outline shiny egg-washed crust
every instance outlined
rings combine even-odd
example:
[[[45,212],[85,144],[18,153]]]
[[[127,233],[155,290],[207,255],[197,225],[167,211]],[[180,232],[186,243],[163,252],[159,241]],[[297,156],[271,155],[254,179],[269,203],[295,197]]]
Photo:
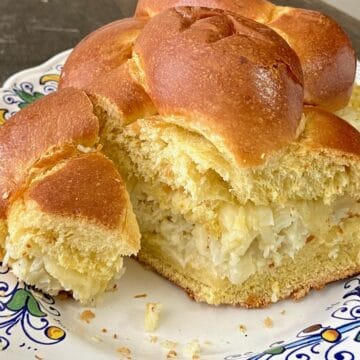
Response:
[[[151,100],[148,95],[144,90],[131,76],[127,64],[124,65],[113,70],[105,74],[90,84],[84,87],[84,89],[90,97],[94,97],[94,103],[102,103],[102,107],[114,108],[115,110],[121,118],[122,124],[125,125],[142,117],[150,116],[156,113],[156,110]]]
[[[299,124],[303,106],[302,72],[298,58],[284,40],[268,27],[245,18],[216,9],[182,7],[164,11],[147,24],[135,43],[134,52],[138,69],[134,72],[154,103],[160,115],[165,116],[179,115],[185,119],[183,126],[194,128],[206,134],[216,134],[217,138],[240,166],[251,166],[263,162],[264,156],[276,151],[295,139]]]
[[[356,55],[349,39],[340,26],[332,19],[322,13],[301,9],[285,8],[280,10],[279,14],[270,22],[267,25],[279,33],[289,44],[295,51],[300,59],[304,75],[305,93],[305,104],[319,105],[324,108],[331,111],[343,108],[348,102],[351,96],[355,78],[356,66]]]
[[[99,153],[88,153],[67,160],[64,166],[33,184],[26,193],[25,201],[31,200],[37,203],[42,212],[52,214],[63,216],[67,218],[84,218],[98,223],[110,229],[114,229],[120,225],[124,220],[129,203],[125,185],[112,162],[103,155]]]
[[[140,17],[152,17],[164,10],[172,7],[181,6],[197,6],[211,8],[215,8],[230,11],[241,15],[248,18],[253,19],[259,22],[267,22],[275,8],[275,6],[266,0],[139,0],[137,6],[135,13],[135,16]]]
[[[10,121],[5,123],[2,127],[0,133],[0,218],[5,220],[7,209],[19,189],[24,186],[30,169],[43,157],[59,150],[63,150],[66,146],[73,145],[93,146],[98,139],[99,123],[93,112],[93,107],[89,99],[84,92],[76,89],[68,88],[60,92],[49,95],[28,106],[13,116]],[[53,162],[60,160],[56,157],[46,163],[47,167]]]
[[[360,153],[360,133],[354,127],[335,115],[324,110],[315,107],[305,106],[304,111],[307,120],[307,124],[302,136],[303,138],[301,142],[309,148],[315,151],[319,150],[333,153],[334,155],[339,154],[346,155],[359,161]]]
[[[59,89],[71,86],[81,88],[99,77],[124,63],[127,59],[131,57],[132,47],[135,40],[145,24],[145,20],[130,18],[116,21],[102,27],[92,33],[83,39],[75,48],[68,58],[62,71],[62,75],[59,84]]]
[[[280,34],[296,52],[300,59],[304,73],[305,95],[305,104],[317,105],[332,111],[345,107],[350,98],[353,84],[355,79],[356,57],[354,50],[347,35],[337,23],[327,16],[319,12],[302,9],[298,9],[287,7],[277,7],[267,1],[260,0],[139,0],[136,11],[137,17],[154,16],[165,9],[177,6],[201,6],[226,10],[268,25]]]

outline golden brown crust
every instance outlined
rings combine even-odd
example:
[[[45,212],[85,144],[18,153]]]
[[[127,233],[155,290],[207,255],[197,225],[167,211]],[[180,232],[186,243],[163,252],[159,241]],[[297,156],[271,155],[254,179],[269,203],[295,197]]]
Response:
[[[93,107],[85,93],[79,90],[70,88],[47,96],[30,105],[13,116],[0,130],[0,217],[5,218],[7,207],[12,196],[26,179],[27,173],[32,165],[40,159],[45,153],[53,148],[62,148],[67,144],[81,144],[85,146],[91,146],[96,142],[99,129],[98,121],[93,112]]]
[[[249,166],[261,163],[264,155],[276,150],[295,139],[303,105],[302,74],[300,64],[296,55],[281,37],[267,27],[253,21],[219,10],[184,7],[165,11],[148,23],[135,44],[134,51],[140,60],[140,65],[145,76],[144,85],[155,105],[161,115],[180,115],[185,117],[190,126],[201,128],[219,137],[241,166]]]
[[[130,76],[127,64],[123,64],[123,65],[105,74],[88,85],[84,89],[90,97],[95,97],[95,103],[100,102],[104,99],[112,104],[121,115],[124,124],[129,123],[141,117],[150,116],[156,113],[156,110],[149,97],[142,87]]]
[[[90,83],[95,79],[101,76],[124,63],[131,55],[133,43],[146,22],[140,19],[129,18],[116,21],[102,27],[92,33],[82,40],[75,48],[67,60],[62,71],[59,88],[69,87],[69,86],[81,88]]]
[[[139,0],[137,6],[135,13],[135,16],[142,17],[148,16],[152,17],[163,10],[178,6],[196,6],[220,9],[230,11],[260,22],[265,22],[270,16],[275,7],[273,4],[265,0]]]
[[[353,127],[345,121],[333,114],[319,108],[307,106],[304,107],[304,112],[306,116],[306,127],[303,136],[302,142],[312,149],[336,151],[340,154],[346,154],[360,156],[360,133]]]
[[[83,218],[97,222],[109,228],[114,228],[118,227],[120,223],[124,221],[128,207],[125,185],[112,162],[100,153],[88,153],[68,160],[63,167],[31,185],[25,194],[25,200],[31,200],[35,201],[43,212],[50,213],[67,217]]]
[[[355,77],[356,65],[356,56],[349,39],[343,30],[336,22],[325,15],[314,11],[299,9],[286,8],[282,13],[267,25],[278,32],[284,38],[299,56],[304,74],[305,94],[305,103],[307,104],[320,106],[329,110],[336,110],[346,106],[350,98]]]
[[[305,104],[317,105],[332,111],[344,107],[349,101],[355,77],[356,63],[356,55],[347,35],[336,22],[320,12],[286,7],[277,7],[266,1],[240,0],[139,0],[135,15],[142,16],[153,16],[167,8],[186,5],[193,6],[203,6],[213,8],[217,8],[234,12],[240,15],[268,25],[280,34],[296,52],[300,59],[304,74]]]

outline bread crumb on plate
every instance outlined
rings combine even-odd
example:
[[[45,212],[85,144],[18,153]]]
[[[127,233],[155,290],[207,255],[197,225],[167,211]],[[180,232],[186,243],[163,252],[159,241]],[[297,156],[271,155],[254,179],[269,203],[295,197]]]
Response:
[[[64,291],[60,291],[56,298],[59,300],[63,301],[64,300],[68,299],[70,296],[70,294],[68,292]]]
[[[127,359],[131,359],[131,350],[128,348],[123,346],[118,348],[115,350]]]
[[[145,324],[144,322],[145,327],[145,331],[150,332],[155,331],[158,326],[160,315],[161,310],[163,306],[159,303],[148,303],[146,304],[145,315]]]
[[[243,333],[245,333],[247,331],[247,327],[243,324],[240,324],[239,326],[239,330]]]
[[[158,337],[156,336],[150,336],[150,342],[152,343],[156,343],[158,339]]]
[[[136,295],[133,297],[137,299],[138,298],[143,298],[147,297],[147,294],[137,294],[139,295]]]
[[[177,358],[177,354],[176,351],[172,350],[170,350],[167,354],[167,359],[173,359]]]
[[[86,323],[90,323],[91,320],[95,318],[95,314],[90,310],[84,310],[80,315],[80,319],[86,322]]]
[[[270,317],[266,317],[264,320],[264,326],[267,328],[272,328],[273,326],[273,321]]]
[[[103,339],[97,336],[93,336],[92,338],[91,336],[91,340],[97,343],[103,342]]]
[[[192,341],[186,345],[185,350],[185,355],[186,355],[192,358],[192,360],[198,360],[200,357],[200,346],[198,341],[196,340],[194,340]]]

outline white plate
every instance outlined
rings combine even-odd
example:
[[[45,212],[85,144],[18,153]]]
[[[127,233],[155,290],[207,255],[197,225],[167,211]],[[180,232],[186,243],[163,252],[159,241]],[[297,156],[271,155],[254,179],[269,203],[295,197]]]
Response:
[[[289,359],[332,359],[337,360],[360,359],[360,277],[332,284],[321,291],[314,291],[301,302],[283,301],[267,309],[251,310],[229,307],[213,307],[190,300],[183,291],[157,275],[144,269],[134,261],[128,259],[126,263],[127,271],[119,282],[117,290],[106,294],[101,304],[91,311],[97,316],[88,324],[78,317],[84,309],[72,300],[54,299],[36,292],[16,280],[6,267],[0,271],[0,347],[4,350],[0,354],[0,359],[33,359],[37,357],[47,360],[70,359],[78,358],[92,360],[128,358],[116,349],[123,347],[130,349],[132,359],[164,360],[170,350],[165,348],[166,341],[176,342],[177,359],[190,359],[185,347],[194,340],[200,344],[200,359],[269,359],[274,360]],[[0,92],[0,122],[7,120],[11,115],[39,97],[55,90],[61,67],[69,53],[69,51],[57,55],[42,65],[16,74],[6,81]],[[156,343],[143,329],[144,311],[146,302],[161,302],[163,306],[159,328],[152,336],[157,337]],[[273,320],[273,327],[265,328],[264,321],[268,316]],[[240,331],[239,325],[247,327],[245,332]],[[134,298],[140,294],[147,294],[146,297]]]

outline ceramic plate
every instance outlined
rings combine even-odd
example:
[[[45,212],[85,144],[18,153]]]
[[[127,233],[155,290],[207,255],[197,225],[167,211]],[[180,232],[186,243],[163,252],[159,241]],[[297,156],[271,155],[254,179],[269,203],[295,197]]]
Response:
[[[71,299],[52,298],[35,291],[24,283],[18,282],[7,267],[0,268],[0,351],[0,359],[38,359],[53,360],[81,358],[89,360],[128,359],[154,360],[170,358],[176,354],[176,359],[192,359],[191,350],[199,345],[200,353],[194,359],[217,359],[221,360],[252,359],[290,360],[294,359],[328,359],[341,360],[360,359],[360,276],[332,284],[320,291],[314,291],[300,302],[283,301],[266,309],[252,310],[229,307],[213,307],[190,300],[183,291],[157,275],[143,268],[133,260],[126,260],[127,271],[114,291],[106,293],[101,303],[91,309],[83,308]],[[55,90],[62,65],[68,55],[69,50],[56,56],[40,66],[20,72],[6,81],[0,92],[0,120],[1,124],[13,114],[37,99]],[[143,328],[145,305],[149,302],[160,302],[163,306],[159,327],[154,334],[147,334]],[[96,316],[87,323],[79,317],[84,310],[89,310]]]

